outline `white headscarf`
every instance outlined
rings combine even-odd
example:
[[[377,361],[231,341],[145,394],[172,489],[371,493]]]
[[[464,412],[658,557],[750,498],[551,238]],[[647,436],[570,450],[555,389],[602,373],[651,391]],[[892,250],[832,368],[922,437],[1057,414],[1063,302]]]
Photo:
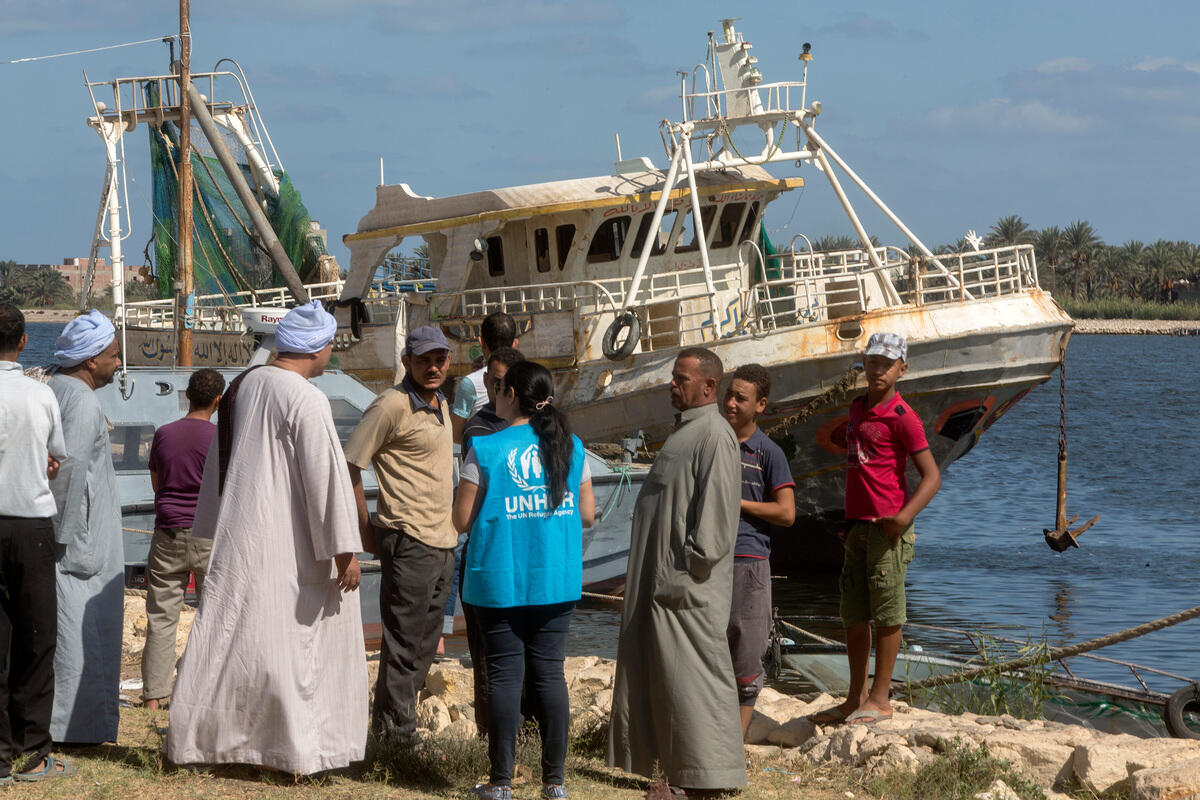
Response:
[[[115,337],[115,328],[111,321],[98,310],[91,310],[89,314],[76,317],[66,325],[56,342],[55,356],[60,366],[68,368],[76,366],[86,360],[95,357],[105,350]]]
[[[336,319],[324,309],[320,302],[314,300],[308,304],[295,307],[288,312],[278,325],[276,331],[276,352],[304,353],[309,354],[319,352],[333,340],[337,327]]]

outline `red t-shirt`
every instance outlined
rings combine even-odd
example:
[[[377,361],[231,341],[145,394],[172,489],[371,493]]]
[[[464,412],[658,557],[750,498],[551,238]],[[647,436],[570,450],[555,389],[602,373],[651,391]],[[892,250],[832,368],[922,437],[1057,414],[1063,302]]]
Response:
[[[866,409],[866,396],[856,398],[851,404],[846,432],[847,452],[845,511],[847,519],[872,519],[876,517],[893,515],[900,511],[909,497],[905,471],[909,455],[928,449],[923,426],[918,416],[897,392],[891,399],[872,409]]]

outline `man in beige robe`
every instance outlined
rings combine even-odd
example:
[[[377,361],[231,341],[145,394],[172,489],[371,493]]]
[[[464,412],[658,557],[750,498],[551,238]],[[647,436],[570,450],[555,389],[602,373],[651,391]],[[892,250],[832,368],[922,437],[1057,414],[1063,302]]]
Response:
[[[276,333],[279,356],[272,365],[249,369],[230,385],[219,407],[218,434],[207,457],[192,534],[214,538],[202,601],[178,672],[165,751],[174,764],[238,763],[261,765],[292,773],[309,774],[345,766],[364,757],[368,719],[367,673],[358,594],[360,570],[354,554],[362,547],[349,477],[327,399],[308,379],[320,374],[329,361],[336,322],[316,303],[291,310]]]
[[[722,368],[719,358],[701,347],[681,350],[672,371],[671,402],[682,413],[680,424],[660,450],[635,505],[614,691],[608,755],[609,764],[649,777],[654,775],[656,761],[673,790],[734,788],[746,783],[737,687],[726,636],[732,596],[733,557],[740,507],[741,466],[737,440],[717,405]]]

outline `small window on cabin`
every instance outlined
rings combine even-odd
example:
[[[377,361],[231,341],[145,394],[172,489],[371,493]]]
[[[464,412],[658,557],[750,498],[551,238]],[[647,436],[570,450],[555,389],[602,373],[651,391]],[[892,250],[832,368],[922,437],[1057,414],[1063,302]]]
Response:
[[[712,249],[724,248],[733,245],[741,219],[745,209],[745,203],[732,203],[724,206],[721,212],[717,229],[712,245]]]
[[[588,263],[598,263],[616,260],[620,257],[627,235],[631,220],[631,216],[622,216],[603,221],[598,228],[593,238],[587,257]]]
[[[504,265],[502,238],[498,236],[486,238],[487,249],[486,253],[489,273],[492,276],[498,276],[503,275],[505,270]]]
[[[676,210],[665,213],[660,222],[660,226],[651,248],[651,255],[661,255],[665,250],[677,214]],[[633,257],[640,257],[643,248],[653,220],[653,212],[648,212],[642,216],[635,237],[631,253]]]
[[[535,259],[537,271],[541,273],[549,272],[551,268],[551,258],[549,248],[549,236],[546,228],[537,228],[534,235],[535,243]]]
[[[556,227],[556,238],[558,267],[560,271],[564,269],[566,264],[575,233],[577,227],[573,224],[563,224]]]
[[[739,241],[745,241],[754,239],[756,232],[756,226],[760,204],[756,200],[751,206],[742,229],[742,234]]]
[[[715,206],[701,206],[701,230],[697,231],[693,223],[693,216],[690,209],[686,212],[675,252],[693,252],[699,249],[698,235],[707,230],[714,218],[716,210]],[[683,244],[686,240],[687,244]]]
[[[116,425],[110,435],[110,451],[115,470],[120,473],[149,470],[149,453],[153,438],[156,429],[154,425]]]

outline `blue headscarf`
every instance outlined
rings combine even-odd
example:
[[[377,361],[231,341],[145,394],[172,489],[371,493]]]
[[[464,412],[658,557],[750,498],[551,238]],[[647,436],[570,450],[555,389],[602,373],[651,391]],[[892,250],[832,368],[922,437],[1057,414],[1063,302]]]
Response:
[[[282,353],[315,353],[321,350],[333,340],[337,327],[336,319],[325,310],[319,301],[313,301],[308,304],[297,306],[289,311],[276,328],[276,351]]]
[[[66,325],[56,342],[55,356],[60,366],[65,368],[74,367],[86,360],[95,357],[105,350],[115,337],[115,328],[111,321],[98,310],[92,310],[86,315],[78,316]]]

